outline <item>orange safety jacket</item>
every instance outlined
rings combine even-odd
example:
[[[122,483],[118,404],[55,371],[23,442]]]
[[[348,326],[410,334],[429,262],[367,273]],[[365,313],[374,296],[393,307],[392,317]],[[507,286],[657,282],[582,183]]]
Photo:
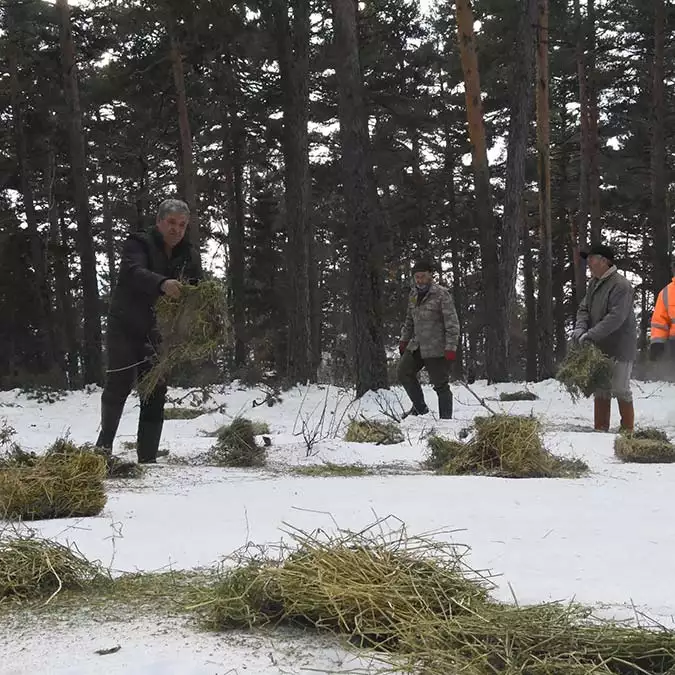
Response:
[[[659,293],[651,319],[650,343],[663,343],[669,340],[675,340],[675,278],[674,276],[672,282]]]

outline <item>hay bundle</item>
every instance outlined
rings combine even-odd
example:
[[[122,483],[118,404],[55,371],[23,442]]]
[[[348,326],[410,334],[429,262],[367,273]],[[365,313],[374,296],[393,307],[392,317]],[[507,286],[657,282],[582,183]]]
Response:
[[[67,438],[59,438],[46,450],[46,456],[50,456],[61,455],[61,456],[86,453],[94,454],[104,459],[106,464],[106,472],[108,478],[139,478],[145,475],[145,471],[143,467],[134,462],[130,462],[110,453],[108,449],[95,447],[91,444],[77,445]]]
[[[571,346],[565,359],[558,370],[556,378],[565,388],[575,402],[582,397],[588,398],[597,391],[610,389],[614,366],[613,360],[603,354],[600,349],[591,343]]]
[[[532,392],[525,390],[520,391],[512,392],[501,392],[499,398],[500,401],[505,402],[528,401],[534,401],[540,399],[537,395]]]
[[[62,589],[81,588],[86,584],[104,577],[99,566],[88,561],[77,551],[55,542],[33,536],[12,534],[0,537],[0,601],[11,597],[21,599],[37,598],[54,595]]]
[[[256,443],[255,436],[256,427],[252,421],[246,418],[236,417],[230,425],[221,427],[217,433],[217,441],[208,454],[208,461],[219,466],[246,468],[264,466],[266,459],[266,451]]]
[[[507,415],[496,415],[488,417],[479,417],[474,420],[475,433],[466,442],[454,441],[435,436],[428,440],[429,454],[425,464],[443,474],[454,475],[475,474],[514,478],[556,477],[573,477],[584,473],[588,468],[582,460],[557,457],[546,450],[542,441],[540,424],[537,418]]]
[[[366,443],[371,443],[379,445],[390,445],[400,443],[404,441],[404,436],[398,425],[394,422],[382,422],[364,419],[362,420],[352,420],[349,425],[345,435],[344,440],[349,442]]]
[[[163,339],[153,367],[138,383],[139,396],[146,398],[178,368],[193,365],[215,357],[220,349],[230,341],[230,327],[227,312],[226,290],[222,284],[216,281],[208,280],[195,285],[184,285],[180,296],[177,300],[164,296],[160,297],[156,305],[157,325]]]
[[[53,454],[42,457],[32,466],[11,466],[0,470],[0,515],[7,519],[36,520],[40,519],[96,516],[103,510],[107,500],[103,485],[103,481],[107,473],[106,462],[104,458],[89,452],[66,454]]]
[[[208,604],[210,628],[253,627],[269,623],[294,622],[341,634],[357,644],[375,647],[396,670],[441,675],[463,672],[472,675],[520,674],[525,675],[666,675],[675,665],[675,636],[672,632],[625,628],[616,624],[593,622],[590,611],[580,606],[555,603],[523,608],[495,602],[488,595],[489,581],[463,564],[462,552],[437,540],[408,537],[404,529],[384,534],[381,522],[359,534],[343,533],[337,537],[308,535],[295,530],[288,533],[295,551],[284,549],[279,559],[273,560],[257,555],[236,559],[237,567],[226,572]]]
[[[637,434],[622,434],[617,437],[614,444],[615,456],[623,462],[630,463],[675,463],[675,446],[665,438],[661,437],[656,438],[648,436],[639,436]]]

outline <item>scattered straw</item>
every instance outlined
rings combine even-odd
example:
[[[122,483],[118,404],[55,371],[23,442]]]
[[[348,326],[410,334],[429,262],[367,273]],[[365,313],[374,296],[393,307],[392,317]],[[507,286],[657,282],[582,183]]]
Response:
[[[220,283],[212,280],[205,280],[196,285],[184,285],[179,299],[175,300],[163,295],[156,304],[157,324],[163,340],[153,367],[138,383],[138,390],[141,397],[146,398],[179,367],[192,365],[216,357],[221,348],[229,343],[231,334],[227,310],[226,288]]]
[[[293,468],[293,473],[297,475],[309,477],[358,477],[374,474],[373,470],[366,466],[359,464],[337,464],[328,462],[314,465],[297,467]]]
[[[96,516],[103,510],[107,500],[103,485],[103,481],[107,474],[106,460],[102,457],[88,452],[63,454],[53,454],[42,457],[32,466],[10,466],[0,470],[0,514],[7,519],[36,520],[40,519]]]
[[[587,398],[594,395],[597,390],[610,390],[614,366],[613,360],[604,355],[599,348],[592,344],[586,343],[580,346],[575,345],[571,346],[565,359],[558,370],[556,378],[565,388],[575,402],[582,397]]]
[[[622,434],[617,436],[614,444],[615,456],[620,460],[627,463],[675,463],[675,446],[666,439],[649,437],[641,437],[634,434]]]
[[[367,443],[371,443],[379,445],[390,445],[400,443],[404,441],[404,436],[398,425],[394,422],[382,422],[364,419],[362,420],[352,420],[349,425],[345,435],[344,440],[348,442]]]
[[[86,444],[79,446],[74,443],[66,437],[57,439],[46,451],[46,456],[63,455],[61,456],[87,453],[95,455],[104,459],[106,467],[106,473],[108,478],[139,478],[145,475],[145,469],[135,462],[130,462],[110,453],[107,449],[95,447],[93,444]]]
[[[537,418],[507,415],[497,415],[488,417],[478,417],[474,420],[475,434],[465,442],[450,440],[435,436],[428,439],[429,454],[423,465],[442,474],[451,475],[477,474],[512,478],[577,477],[589,469],[582,460],[557,457],[546,450],[542,441],[540,424]]]
[[[259,467],[264,466],[266,459],[266,453],[264,448],[257,445],[255,438],[255,428],[251,420],[241,417],[237,417],[228,425],[218,430],[216,443],[208,453],[208,462],[218,466],[237,467]]]
[[[199,408],[173,407],[167,407],[164,412],[164,419],[169,421],[174,420],[192,420],[209,413],[214,412],[214,410]]]
[[[500,401],[505,402],[528,401],[534,401],[540,399],[537,395],[532,392],[525,390],[520,391],[512,392],[501,392],[499,398]]]

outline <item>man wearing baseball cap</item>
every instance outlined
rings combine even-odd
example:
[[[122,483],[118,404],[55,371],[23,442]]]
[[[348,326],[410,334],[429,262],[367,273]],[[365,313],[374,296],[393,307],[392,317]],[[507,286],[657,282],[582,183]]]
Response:
[[[634,308],[634,289],[628,280],[617,271],[613,251],[608,245],[596,244],[580,255],[586,259],[592,277],[577,313],[575,329],[572,336],[573,341],[582,344],[588,342],[595,344],[604,354],[614,360],[614,368],[610,390],[596,390],[594,400],[594,428],[599,431],[609,431],[611,413],[611,398],[617,398],[622,430],[632,432],[634,428],[634,405],[630,386],[632,370],[637,352],[637,325]]]

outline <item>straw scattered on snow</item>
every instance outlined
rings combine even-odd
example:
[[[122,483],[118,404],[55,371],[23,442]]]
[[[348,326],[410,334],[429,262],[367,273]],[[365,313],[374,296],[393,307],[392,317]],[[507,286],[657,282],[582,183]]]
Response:
[[[350,421],[344,439],[346,442],[371,443],[379,445],[391,445],[403,442],[405,438],[399,426],[394,422],[382,422],[374,420],[369,420],[365,419],[359,420],[354,419]]]
[[[661,430],[653,428],[636,429],[634,433],[623,433],[617,436],[614,443],[615,455],[619,460],[628,463],[675,463],[675,445],[669,441],[667,434]]]

